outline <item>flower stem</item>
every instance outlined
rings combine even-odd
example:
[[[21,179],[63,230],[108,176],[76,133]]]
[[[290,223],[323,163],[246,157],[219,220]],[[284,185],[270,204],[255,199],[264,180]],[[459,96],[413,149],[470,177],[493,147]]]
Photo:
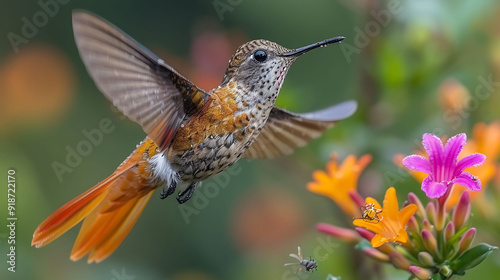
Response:
[[[440,234],[444,227],[446,218],[446,202],[448,199],[452,189],[453,185],[450,183],[448,183],[447,189],[444,195],[438,198],[437,201],[437,219],[435,223],[435,227],[438,234]]]

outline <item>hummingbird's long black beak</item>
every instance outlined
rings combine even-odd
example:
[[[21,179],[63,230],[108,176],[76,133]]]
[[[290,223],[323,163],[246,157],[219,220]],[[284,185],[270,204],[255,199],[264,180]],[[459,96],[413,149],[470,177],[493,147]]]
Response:
[[[328,39],[312,44],[292,50],[292,51],[281,54],[281,56],[287,57],[288,56],[298,56],[311,50],[315,49],[319,47],[324,47],[330,44],[334,43],[339,42],[345,39],[345,38],[346,37],[340,36]]]

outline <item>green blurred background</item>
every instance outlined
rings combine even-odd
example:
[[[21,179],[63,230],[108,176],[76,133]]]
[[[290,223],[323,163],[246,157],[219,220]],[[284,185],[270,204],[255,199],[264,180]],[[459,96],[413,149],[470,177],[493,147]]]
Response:
[[[333,240],[337,245],[327,250],[321,246],[329,239],[315,230],[315,223],[324,222],[346,226],[350,223],[330,200],[307,191],[305,187],[315,169],[322,169],[331,152],[337,152],[342,160],[347,154],[373,154],[374,160],[360,179],[360,193],[380,198],[389,184],[382,171],[398,172],[392,161],[393,154],[410,152],[420,140],[423,131],[450,136],[464,131],[469,134],[475,122],[489,122],[499,118],[500,54],[500,3],[494,0],[458,1],[378,1],[374,0],[310,1],[219,0],[215,1],[54,1],[0,1],[0,170],[4,179],[8,169],[15,169],[17,182],[16,203],[16,273],[8,272],[6,263],[7,235],[6,226],[0,223],[1,279],[325,279],[328,273],[347,279],[408,279],[408,273],[392,269],[391,265],[379,266],[353,250],[352,245]],[[208,181],[182,209],[173,198],[161,200],[155,195],[132,231],[113,255],[100,264],[69,261],[69,255],[79,226],[41,250],[30,247],[32,234],[38,224],[60,206],[106,177],[121,163],[145,136],[141,128],[118,113],[95,87],[78,55],[72,36],[71,13],[75,9],[89,10],[109,20],[150,49],[202,88],[209,90],[220,83],[228,60],[239,45],[251,39],[268,39],[291,49],[338,35],[348,37],[343,43],[316,50],[298,59],[289,72],[276,105],[298,112],[317,109],[348,99],[355,99],[361,104],[356,114],[293,155],[275,160],[253,161],[243,160],[229,170]],[[53,167],[54,161],[65,165],[68,149],[76,149],[86,138],[82,132],[98,129],[102,119],[110,119],[113,128],[68,172],[57,175]],[[288,256],[300,244],[306,258],[318,247],[325,256],[318,261],[319,270],[313,274],[293,274],[294,270],[282,264],[295,261]],[[500,269],[499,253],[494,253],[481,267],[471,270],[464,279],[487,279]],[[472,219],[480,235],[475,239],[499,246],[498,234],[480,234],[484,221]],[[400,198],[409,190],[419,193],[419,184],[408,177],[397,187]],[[3,224],[7,223],[6,182],[2,182],[0,217]],[[469,100],[459,115],[447,113],[466,96]],[[41,6],[46,2],[57,3],[48,15]],[[22,30],[26,22],[37,23],[36,30]],[[476,87],[486,84],[480,92]]]

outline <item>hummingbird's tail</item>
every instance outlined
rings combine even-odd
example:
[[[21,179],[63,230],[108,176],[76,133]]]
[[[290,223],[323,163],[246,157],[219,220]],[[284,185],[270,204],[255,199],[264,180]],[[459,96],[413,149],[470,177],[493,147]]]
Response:
[[[88,262],[100,262],[109,256],[119,245],[130,231],[158,186],[152,186],[148,180],[149,174],[148,162],[146,159],[156,153],[156,146],[153,141],[147,139],[124,161],[112,175],[64,205],[57,210],[38,226],[33,235],[32,246],[41,247],[53,241],[85,218],[72,250],[70,258],[74,261],[78,260],[90,253]]]

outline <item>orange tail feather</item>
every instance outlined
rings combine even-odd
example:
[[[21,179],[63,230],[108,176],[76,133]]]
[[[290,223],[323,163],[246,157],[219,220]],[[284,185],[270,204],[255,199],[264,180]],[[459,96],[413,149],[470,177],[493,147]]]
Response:
[[[144,157],[153,155],[156,151],[156,146],[149,138],[109,177],[84,193],[67,203],[51,215],[37,227],[33,236],[32,244],[38,248],[48,244],[73,227],[85,218],[85,219],[73,248],[70,258],[75,261],[90,253],[88,262],[100,262],[109,256],[121,243],[133,226],[149,201],[157,186],[149,186],[149,178],[148,163]]]
[[[70,258],[75,261],[83,257],[90,252],[88,262],[100,262],[109,256],[120,244],[132,228],[142,212],[144,208],[155,191],[151,191],[146,195],[134,198],[118,209],[113,211],[104,213],[95,211],[85,219],[72,250]]]
[[[64,205],[52,214],[38,226],[33,235],[32,244],[38,248],[46,245],[53,241],[80,222],[84,217],[98,205],[104,197],[109,185],[114,181],[111,175],[110,177],[75,198]]]

